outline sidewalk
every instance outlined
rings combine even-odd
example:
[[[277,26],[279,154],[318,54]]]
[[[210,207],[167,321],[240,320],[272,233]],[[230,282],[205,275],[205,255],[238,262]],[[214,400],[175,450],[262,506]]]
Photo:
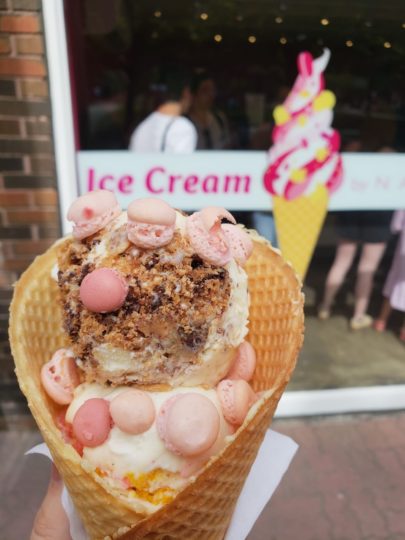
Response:
[[[301,445],[282,483],[268,506],[261,515],[248,540],[405,540],[405,413],[328,417],[321,419],[279,420],[274,422],[272,428],[291,437]]]
[[[247,540],[405,540],[405,412],[380,415],[363,415],[281,420],[275,421],[272,428],[293,438],[299,443],[300,447],[289,469],[269,505],[263,512]],[[23,457],[23,452],[39,441],[40,437],[27,416],[8,421],[8,430],[0,431],[0,540],[22,540],[28,538],[34,514],[43,496],[49,472],[49,464],[44,457]]]

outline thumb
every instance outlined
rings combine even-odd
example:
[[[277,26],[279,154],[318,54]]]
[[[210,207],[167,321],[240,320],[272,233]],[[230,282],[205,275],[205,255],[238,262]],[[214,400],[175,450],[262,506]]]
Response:
[[[61,498],[63,487],[63,482],[54,464],[52,464],[51,475],[47,493],[39,510],[35,519],[31,535],[30,540],[72,540],[69,528],[69,521],[61,502]]]

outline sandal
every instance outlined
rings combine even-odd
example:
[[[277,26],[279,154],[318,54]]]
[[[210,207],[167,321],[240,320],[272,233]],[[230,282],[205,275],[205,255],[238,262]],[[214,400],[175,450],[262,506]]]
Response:
[[[321,307],[320,307],[318,311],[318,319],[323,320],[327,320],[329,319],[331,314],[329,309],[328,309]]]

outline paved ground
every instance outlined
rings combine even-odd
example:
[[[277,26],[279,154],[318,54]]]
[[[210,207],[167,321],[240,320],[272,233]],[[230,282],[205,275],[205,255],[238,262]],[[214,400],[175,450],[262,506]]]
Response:
[[[405,540],[405,412],[388,415],[365,415],[330,417],[321,419],[291,420],[274,421],[273,428],[292,437],[300,444],[300,448],[288,472],[270,503],[257,522],[248,540]]]
[[[405,383],[405,346],[397,337],[399,319],[398,314],[393,320],[392,328],[382,334],[375,332],[372,328],[354,332],[349,330],[348,323],[349,311],[339,311],[326,321],[319,321],[315,316],[307,315],[305,323],[306,327],[304,346],[288,389],[293,390],[336,388]]]
[[[405,540],[405,412],[386,415],[362,415],[274,421],[273,428],[292,437],[300,444],[300,448],[281,485],[257,522],[248,540]],[[8,417],[0,434],[0,540],[28,540],[33,517],[45,490],[49,467],[47,460],[41,457],[23,457],[24,451],[39,441],[40,437],[27,417]]]

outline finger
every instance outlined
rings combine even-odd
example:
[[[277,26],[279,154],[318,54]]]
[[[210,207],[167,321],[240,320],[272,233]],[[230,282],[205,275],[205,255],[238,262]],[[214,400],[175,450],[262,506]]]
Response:
[[[51,477],[46,496],[37,514],[34,522],[33,529],[30,540],[72,540],[69,528],[69,521],[61,502],[61,498],[63,487],[63,482],[55,466],[52,463]]]

